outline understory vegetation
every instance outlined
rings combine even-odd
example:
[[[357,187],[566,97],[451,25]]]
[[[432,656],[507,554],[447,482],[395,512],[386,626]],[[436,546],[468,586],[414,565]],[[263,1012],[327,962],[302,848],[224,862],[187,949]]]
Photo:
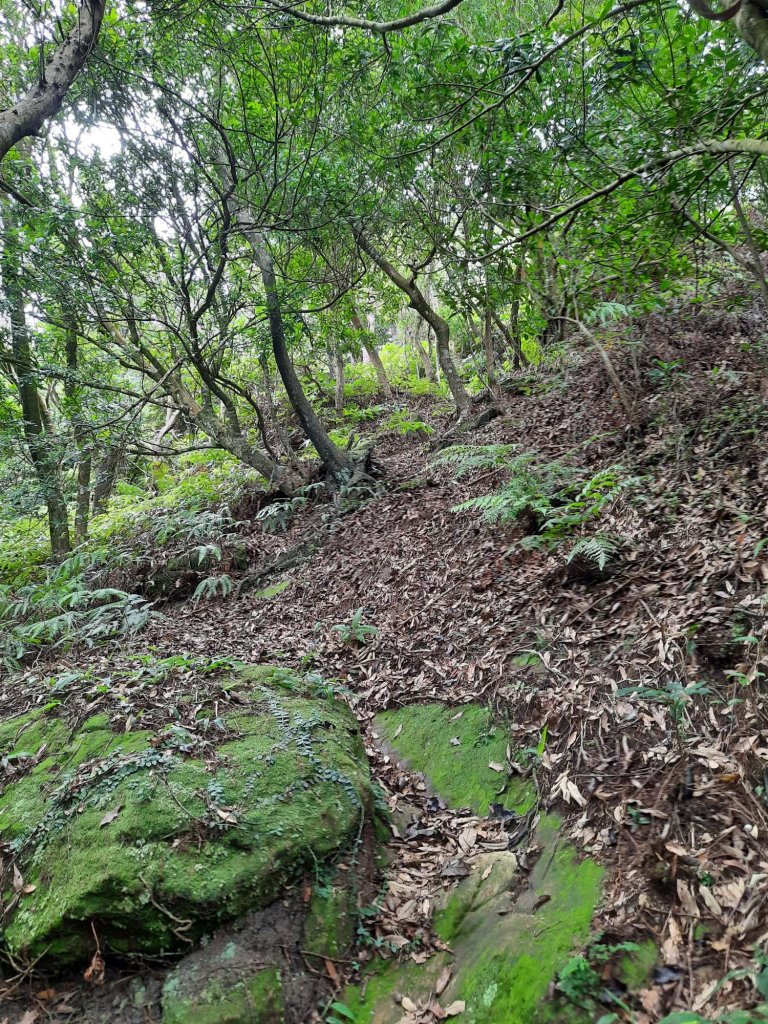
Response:
[[[81,835],[79,850],[108,847],[129,878],[151,845],[140,836],[141,819],[154,822],[153,842],[184,875],[196,849],[218,865],[215,843],[256,858],[269,831],[284,863],[258,907],[304,980],[263,998],[279,1024],[371,1024],[368,986],[404,1024],[518,1024],[515,1002],[536,992],[535,1024],[756,1024],[768,1020],[768,332],[768,6],[749,0],[717,13],[705,1],[513,5],[484,0],[346,3],[0,0],[0,892],[0,1022],[180,1020],[200,1010],[161,1011],[158,993],[173,956],[225,949],[217,901],[247,916],[258,888],[241,866],[236,899],[206,889],[209,920],[193,920],[200,864],[178,885],[162,865],[124,904],[142,908],[146,946],[130,949],[130,923],[68,889],[73,917],[62,911],[41,836]],[[478,894],[514,865],[477,932],[521,971],[450,949]],[[320,788],[346,846],[312,817]],[[549,929],[545,983],[525,950]],[[593,897],[561,913],[559,900],[578,876]],[[399,988],[414,964],[430,982],[417,996]],[[273,767],[288,751],[305,774],[286,782]],[[118,987],[140,977],[147,1002],[119,998]],[[345,929],[327,928],[316,907],[338,907]],[[250,1013],[255,993],[238,974],[233,991]],[[320,952],[301,943],[324,929],[334,940]],[[275,808],[288,821],[298,854],[271,819]],[[55,964],[41,920],[55,930]],[[505,915],[525,928],[510,939]]]

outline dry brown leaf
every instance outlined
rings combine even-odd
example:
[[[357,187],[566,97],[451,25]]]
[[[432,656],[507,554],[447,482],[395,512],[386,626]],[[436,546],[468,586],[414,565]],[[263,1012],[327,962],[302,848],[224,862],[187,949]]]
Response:
[[[327,975],[337,990],[341,987],[341,980],[338,972],[332,960],[325,958],[324,963]]]
[[[100,986],[104,983],[105,977],[105,963],[103,955],[97,950],[93,955],[92,959],[88,967],[84,973],[83,977],[86,982],[94,986]]]
[[[435,993],[437,996],[441,995],[449,983],[452,973],[452,968],[449,966],[444,967],[439,976],[435,985]]]
[[[118,805],[117,807],[105,813],[99,823],[100,827],[106,826],[115,820],[118,816],[122,807]]]
[[[445,1009],[446,1016],[450,1017],[459,1015],[465,1011],[466,1005],[465,1001],[461,1000],[456,1000],[447,1007]]]

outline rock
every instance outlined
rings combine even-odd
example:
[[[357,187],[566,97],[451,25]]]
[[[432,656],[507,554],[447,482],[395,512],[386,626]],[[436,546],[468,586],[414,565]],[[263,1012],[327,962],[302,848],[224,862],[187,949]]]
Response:
[[[593,1018],[569,1007],[564,1017],[546,1001],[550,985],[588,935],[594,910],[600,898],[601,868],[592,861],[579,859],[574,848],[561,839],[558,816],[541,816],[532,839],[539,852],[529,872],[520,871],[514,851],[485,852],[474,859],[470,874],[448,893],[434,918],[434,928],[447,949],[422,965],[390,964],[341,996],[357,1024],[396,1024],[402,1017],[402,1005],[392,999],[395,992],[418,1005],[429,1004],[438,989],[442,1010],[464,1005],[456,1019],[463,1024],[534,1024],[566,1019],[573,1023]],[[421,771],[436,793],[453,807],[467,807],[484,816],[492,804],[525,814],[531,809],[534,796],[531,784],[514,778],[502,793],[504,777],[487,765],[504,763],[510,738],[503,726],[494,723],[487,709],[472,704],[457,710],[441,705],[420,705],[377,716],[376,728],[393,756],[406,761],[412,770]]]
[[[0,796],[0,836],[16,855],[14,876],[8,862],[2,888],[6,910],[3,944],[13,956],[44,956],[58,965],[88,960],[95,949],[94,932],[106,953],[159,953],[179,948],[250,911],[266,908],[307,870],[329,862],[356,842],[372,805],[368,766],[355,718],[342,702],[305,695],[301,680],[284,671],[253,667],[232,674],[224,687],[220,739],[206,746],[178,729],[114,734],[105,715],[94,716],[74,730],[60,708],[34,712],[0,725],[0,753],[15,770]],[[243,981],[238,998],[253,998],[250,982]]]
[[[487,814],[491,803],[497,802],[521,815],[527,812],[535,803],[535,792],[530,782],[519,777],[508,779],[489,765],[504,765],[510,738],[503,726],[494,722],[488,709],[471,703],[458,709],[442,704],[423,704],[377,715],[375,722],[376,731],[390,752],[416,772],[422,772],[432,789],[454,807],[468,806],[481,815]]]
[[[163,1009],[162,1024],[269,1024],[284,1024],[284,1011],[280,971],[273,965],[264,965],[254,961],[248,951],[234,942],[230,941],[217,950],[205,949],[189,957],[170,974],[164,985],[162,1000]]]

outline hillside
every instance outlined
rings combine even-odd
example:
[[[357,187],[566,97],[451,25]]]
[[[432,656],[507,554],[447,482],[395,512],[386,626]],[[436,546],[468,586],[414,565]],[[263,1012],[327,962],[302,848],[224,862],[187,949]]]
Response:
[[[362,725],[372,770],[390,811],[407,806],[411,825],[389,824],[387,865],[381,869],[366,944],[353,958],[319,964],[329,990],[338,992],[373,956],[428,958],[444,947],[431,922],[436,899],[456,884],[476,858],[507,843],[528,872],[542,852],[532,839],[537,818],[554,810],[564,817],[560,836],[606,870],[588,941],[549,989],[558,1013],[579,1010],[588,1019],[637,1021],[714,1019],[759,1005],[765,985],[761,950],[765,931],[766,727],[763,693],[767,665],[766,431],[768,414],[761,311],[730,300],[613,324],[601,340],[632,404],[630,422],[598,351],[578,338],[553,366],[506,377],[500,414],[471,432],[443,440],[450,423],[437,398],[397,395],[408,430],[392,429],[391,409],[364,397],[350,408],[374,411],[351,428],[361,442],[376,441],[366,488],[335,504],[321,491],[270,506],[244,492],[232,506],[226,544],[198,524],[219,523],[223,507],[215,504],[198,519],[193,548],[219,543],[225,553],[215,567],[187,562],[140,633],[117,642],[44,649],[2,685],[3,719],[61,701],[71,722],[104,714],[115,733],[141,728],[185,730],[192,745],[200,740],[197,712],[223,669],[236,661],[284,666],[341,695]],[[535,801],[523,815],[456,813],[383,746],[377,714],[436,702],[457,710],[482,705],[509,731],[510,741],[497,769],[500,789],[521,780],[534,787]],[[133,1020],[118,994],[135,970],[106,954],[108,972],[103,989],[11,961],[5,969],[3,1011],[9,1020],[93,1020],[110,1005],[111,1021]],[[190,542],[180,529],[167,546],[148,539],[138,570],[123,569],[119,587],[152,595],[153,581]],[[645,971],[630,983],[622,964],[635,945],[646,952]],[[226,575],[230,585],[192,599],[200,580]],[[437,1020],[426,1008],[403,1000],[402,1020]],[[456,511],[456,505],[493,492],[507,497],[485,507]],[[438,756],[451,754],[451,725],[431,736]],[[99,586],[116,586],[115,570],[97,570]],[[759,1009],[727,1020],[762,1020]]]

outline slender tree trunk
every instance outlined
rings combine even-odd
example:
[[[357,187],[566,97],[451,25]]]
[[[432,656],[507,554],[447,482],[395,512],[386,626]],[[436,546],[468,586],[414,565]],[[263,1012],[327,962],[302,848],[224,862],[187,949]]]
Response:
[[[412,345],[422,365],[426,379],[431,382],[435,379],[435,371],[431,360],[429,354],[422,344],[419,335],[418,324],[412,341]]]
[[[363,323],[356,309],[353,306],[351,317],[352,326],[360,335],[363,347],[374,367],[379,385],[387,398],[391,399],[393,395],[392,388],[379,354],[376,347],[375,341],[370,332]]]
[[[70,327],[66,335],[66,353],[67,367],[70,375],[66,381],[64,389],[66,398],[70,407],[70,420],[72,427],[73,438],[77,452],[77,467],[76,471],[77,489],[74,528],[75,544],[81,544],[87,539],[88,531],[91,495],[92,453],[87,441],[87,427],[83,420],[82,410],[78,408],[79,390],[74,378],[78,368],[78,342],[76,330]]]
[[[47,510],[51,549],[54,555],[63,556],[71,550],[67,505],[62,489],[59,462],[51,423],[40,392],[33,357],[18,264],[15,255],[15,226],[10,223],[11,214],[7,213],[1,258],[4,294],[10,323],[11,347],[14,359],[17,386],[22,413],[24,434],[30,459],[40,484]]]
[[[263,377],[263,398],[269,424],[277,440],[279,448],[291,461],[294,456],[288,433],[279,417],[273,393],[273,385],[267,355],[260,355],[259,360]]]
[[[344,392],[345,380],[345,370],[343,357],[337,347],[333,353],[335,388],[334,405],[336,413],[340,415],[343,414],[345,398]]]
[[[501,392],[496,378],[495,355],[493,344],[493,334],[492,330],[493,322],[490,305],[486,304],[484,323],[483,341],[488,387],[492,400],[498,405],[501,399]]]
[[[122,444],[115,444],[109,446],[99,462],[96,472],[92,495],[92,515],[97,516],[105,513],[112,493],[114,489],[120,464],[123,457],[123,451]]]
[[[315,448],[324,466],[334,480],[341,482],[349,477],[353,469],[352,461],[333,443],[323,425],[306,396],[296,373],[287,348],[276,280],[272,260],[263,238],[248,222],[241,219],[241,227],[252,248],[263,282],[275,361],[291,405],[296,413],[307,436]]]
[[[459,417],[463,416],[468,410],[470,405],[470,396],[465,389],[450,353],[450,329],[448,324],[427,301],[423,293],[413,277],[407,278],[394,267],[362,232],[359,228],[353,226],[354,237],[360,249],[368,255],[396,286],[400,288],[409,298],[409,304],[434,331],[438,360],[451,392]]]
[[[754,272],[766,309],[768,309],[768,284],[762,263],[762,254],[756,242],[748,220],[742,206],[739,193],[740,189],[733,168],[733,160],[728,160],[728,167],[732,193],[732,199],[737,218],[744,233],[752,258],[752,264],[754,268]]]
[[[51,549],[54,555],[63,556],[71,550],[67,504],[62,490],[59,463],[54,437],[46,428],[46,420],[34,363],[18,266],[14,254],[15,239],[6,222],[1,258],[3,287],[10,324],[11,343],[17,387],[23,418],[23,428],[30,459],[40,484],[47,510]]]

